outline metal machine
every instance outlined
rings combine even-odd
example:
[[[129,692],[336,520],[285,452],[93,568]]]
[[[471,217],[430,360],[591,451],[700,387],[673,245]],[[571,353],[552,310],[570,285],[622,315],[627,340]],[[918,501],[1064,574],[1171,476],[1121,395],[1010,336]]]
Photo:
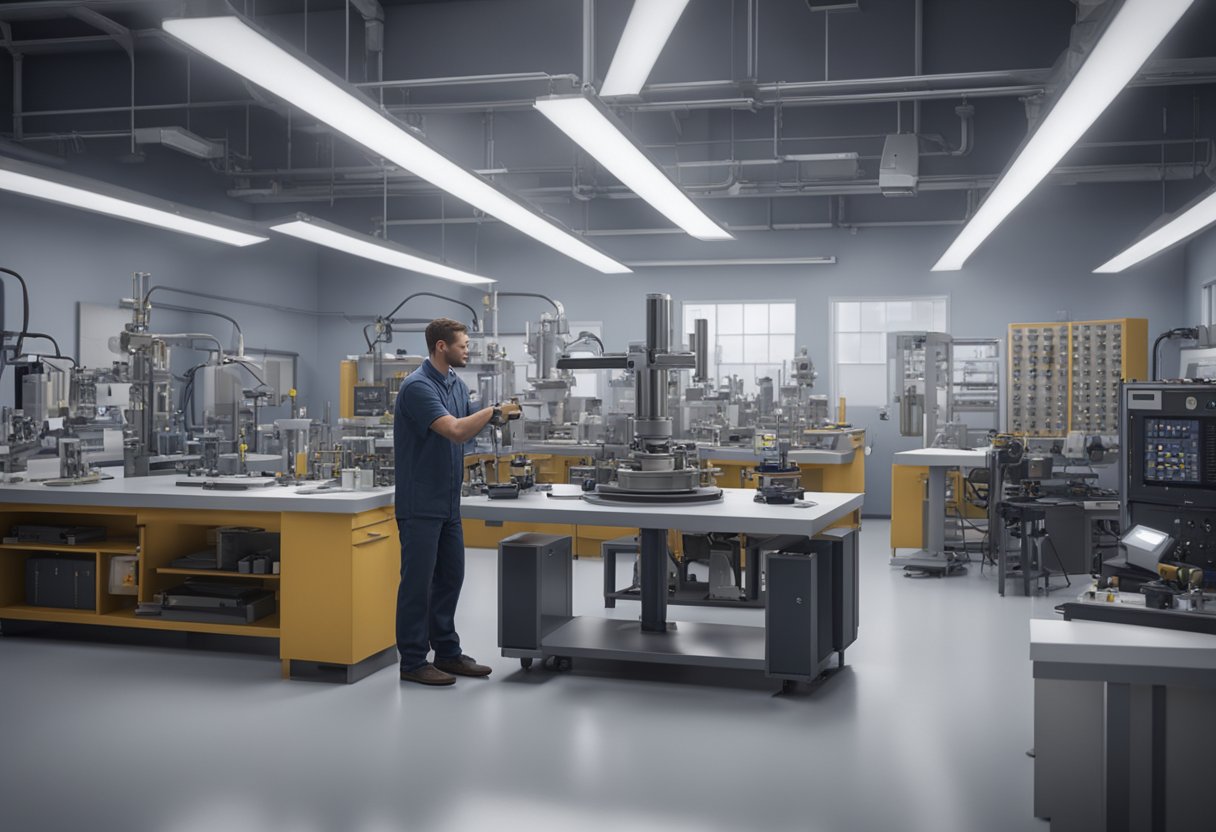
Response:
[[[587,500],[612,502],[702,502],[720,499],[721,489],[703,485],[704,472],[698,464],[695,447],[674,440],[669,412],[668,385],[670,372],[696,368],[696,355],[690,352],[679,352],[672,349],[672,300],[668,294],[648,294],[646,300],[646,342],[631,349],[629,353],[586,359],[563,358],[558,361],[558,369],[628,369],[634,373],[636,410],[629,454],[619,465],[615,483],[599,484]]]
[[[898,407],[900,435],[921,437],[925,447],[971,448],[975,443],[975,435],[999,429],[1000,403],[1000,382],[999,339],[956,339],[946,333],[930,332],[897,332],[889,334],[889,366],[888,387],[890,400]]]

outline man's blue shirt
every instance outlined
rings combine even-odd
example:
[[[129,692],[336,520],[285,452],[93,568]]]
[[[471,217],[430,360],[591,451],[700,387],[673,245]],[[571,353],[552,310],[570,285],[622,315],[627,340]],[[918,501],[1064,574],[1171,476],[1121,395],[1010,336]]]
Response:
[[[464,447],[429,429],[435,420],[445,415],[461,418],[470,415],[469,389],[451,368],[445,378],[428,359],[402,382],[396,402],[394,417],[394,442],[396,473],[395,513],[398,518],[419,517],[454,519],[459,517],[460,490],[463,478]]]

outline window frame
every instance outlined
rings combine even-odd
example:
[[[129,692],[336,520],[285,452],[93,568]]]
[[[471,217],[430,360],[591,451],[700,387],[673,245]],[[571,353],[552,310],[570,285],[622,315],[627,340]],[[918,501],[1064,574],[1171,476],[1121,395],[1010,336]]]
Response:
[[[829,296],[827,306],[829,339],[828,348],[828,357],[830,369],[829,389],[832,401],[838,401],[840,396],[840,387],[838,353],[837,345],[839,332],[837,328],[837,305],[841,303],[870,303],[881,302],[885,304],[893,303],[925,301],[934,302],[943,301],[945,327],[941,330],[949,334],[951,319],[950,295],[945,293],[924,295],[834,296]],[[888,403],[881,405],[858,404],[857,407],[881,407]],[[909,331],[886,328],[884,334],[901,331]],[[874,366],[869,362],[859,362],[854,366]]]
[[[681,301],[679,320],[681,329],[684,327],[688,306],[711,306],[715,308],[714,335],[714,348],[710,353],[710,362],[714,369],[711,379],[716,386],[721,380],[719,368],[725,364],[733,367],[750,366],[755,374],[755,367],[783,367],[794,358],[798,351],[797,325],[798,303],[796,297],[766,299],[733,299],[701,300],[691,299]],[[770,360],[766,362],[717,362],[717,354],[718,340],[721,334],[718,330],[717,321],[720,306],[736,306],[745,307],[749,305],[764,305],[770,307],[776,305],[787,305],[793,307],[793,332],[775,332],[768,330],[765,334],[770,340]],[[771,360],[771,339],[776,336],[793,338],[794,346],[793,351],[787,356],[775,361]],[[677,343],[685,343],[689,333],[676,331],[675,335]],[[756,379],[745,379],[745,389],[754,384]],[[743,331],[739,334],[742,338],[748,334],[745,323]],[[745,308],[741,313],[746,316]],[[771,323],[771,308],[769,314]]]

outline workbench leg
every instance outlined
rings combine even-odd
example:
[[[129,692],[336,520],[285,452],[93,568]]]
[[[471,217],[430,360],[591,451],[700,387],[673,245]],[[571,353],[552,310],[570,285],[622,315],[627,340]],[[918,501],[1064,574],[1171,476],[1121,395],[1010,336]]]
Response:
[[[614,598],[610,597],[616,593],[616,572],[617,552],[614,546],[601,545],[601,553],[603,569],[604,608],[615,608],[616,603]]]
[[[928,489],[928,523],[926,531],[926,550],[930,556],[945,556],[945,508],[946,468],[939,466],[934,466],[929,468]]]
[[[667,530],[641,529],[640,534],[640,582],[642,614],[642,631],[647,632],[664,633],[667,629],[668,574]]]

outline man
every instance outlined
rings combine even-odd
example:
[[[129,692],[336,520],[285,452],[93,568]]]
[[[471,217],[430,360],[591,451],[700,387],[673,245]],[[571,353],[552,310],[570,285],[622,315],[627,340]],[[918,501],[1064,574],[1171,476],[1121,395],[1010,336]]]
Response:
[[[437,686],[453,685],[456,676],[488,677],[492,670],[462,653],[454,619],[464,574],[464,548],[460,509],[464,446],[490,424],[500,425],[521,415],[518,404],[487,407],[470,414],[469,389],[454,371],[467,365],[469,341],[465,324],[442,317],[429,323],[425,332],[429,358],[401,384],[395,407],[394,430],[396,481],[396,515],[401,541],[401,577],[398,596],[397,635],[402,680]],[[429,648],[435,650],[434,664],[427,662]]]

